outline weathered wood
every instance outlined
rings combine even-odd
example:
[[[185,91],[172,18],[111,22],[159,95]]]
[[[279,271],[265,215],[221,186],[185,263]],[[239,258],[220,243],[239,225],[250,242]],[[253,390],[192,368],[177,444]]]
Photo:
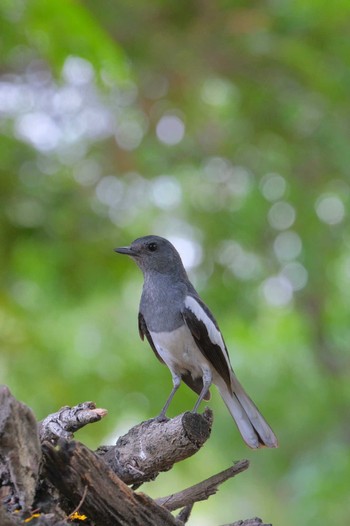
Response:
[[[13,506],[19,505],[23,509],[27,509],[32,505],[36,489],[38,479],[41,456],[41,450],[37,427],[37,423],[33,412],[25,405],[15,399],[6,386],[0,386],[0,485],[2,489],[3,498],[6,485],[9,492],[7,496],[9,501],[11,497]]]
[[[168,496],[156,499],[155,502],[171,511],[187,506],[189,506],[196,502],[208,499],[209,497],[217,492],[218,486],[227,480],[248,469],[249,465],[249,460],[242,460],[237,462],[229,468],[199,483],[177,493]]]
[[[69,441],[75,431],[87,424],[98,421],[106,414],[105,410],[97,409],[92,402],[86,402],[72,408],[66,407],[51,415],[38,424],[29,408],[15,399],[6,387],[0,387],[0,526],[19,526],[25,519],[33,520],[42,526],[67,526],[71,523],[69,516],[75,509],[88,516],[86,524],[97,526],[181,526],[188,522],[194,502],[206,499],[217,491],[218,485],[248,467],[248,461],[240,461],[230,468],[178,493],[154,501],[146,495],[134,492],[111,470],[110,465],[134,486],[156,477],[159,472],[168,470],[177,462],[194,454],[209,437],[212,423],[212,413],[208,409],[203,415],[187,413],[161,423],[156,419],[139,424],[118,440],[116,446],[101,447],[97,455],[78,442]],[[227,526],[267,526],[258,518],[237,522]],[[169,512],[181,507],[182,510],[176,518]],[[34,508],[40,517],[29,515]],[[39,435],[47,441],[40,444]],[[69,438],[60,440],[55,448],[59,436]]]
[[[90,401],[81,403],[73,407],[65,406],[55,413],[49,415],[43,420],[38,423],[39,433],[41,442],[48,441],[55,444],[60,438],[69,439],[73,439],[73,433],[77,431],[86,425],[100,420],[107,414],[107,410],[101,408],[97,408],[95,403]]]
[[[0,525],[3,526],[18,526],[16,522],[6,513],[5,512],[2,507],[1,502],[0,503]]]
[[[257,517],[249,519],[236,521],[236,522],[224,525],[222,526],[272,526],[271,524],[267,524],[263,523],[261,519]]]
[[[195,454],[210,436],[213,415],[210,409],[206,409],[203,415],[187,412],[172,419],[160,422],[156,419],[145,421],[129,430],[127,434],[119,438],[115,446],[101,448],[97,451],[104,459],[112,469],[125,483],[137,485],[155,478],[160,472],[169,470],[176,463]]]
[[[51,483],[76,507],[80,502],[80,511],[86,515],[97,526],[178,526],[182,524],[177,520],[164,508],[158,505],[149,497],[141,493],[136,493],[120,480],[101,458],[80,443],[74,442],[60,441],[59,445],[55,447],[48,443],[43,443],[43,451],[45,466],[45,471]],[[83,495],[86,490],[85,499],[81,502]]]
[[[183,524],[186,524],[189,519],[193,508],[193,504],[191,504],[189,505],[184,507],[177,516],[177,519],[183,522]]]

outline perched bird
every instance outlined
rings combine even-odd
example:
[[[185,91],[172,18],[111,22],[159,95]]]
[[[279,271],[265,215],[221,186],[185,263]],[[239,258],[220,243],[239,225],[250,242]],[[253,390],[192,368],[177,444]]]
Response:
[[[116,252],[130,256],[143,272],[144,282],[138,318],[139,332],[142,340],[146,337],[157,358],[169,368],[172,376],[173,388],[159,416],[165,419],[166,412],[182,380],[199,395],[193,410],[197,411],[200,403],[203,399],[208,400],[210,396],[209,389],[212,383],[216,385],[244,440],[249,447],[253,448],[278,446],[277,438],[239,382],[231,366],[227,349],[215,319],[190,282],[178,252],[169,241],[159,236],[151,235],[135,239],[130,246],[115,248]]]

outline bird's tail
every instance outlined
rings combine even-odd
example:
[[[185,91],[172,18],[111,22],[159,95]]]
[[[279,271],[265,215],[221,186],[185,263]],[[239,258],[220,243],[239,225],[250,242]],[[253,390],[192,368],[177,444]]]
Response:
[[[217,386],[222,397],[229,411],[234,419],[239,430],[244,440],[248,446],[254,449],[264,447],[274,448],[279,446],[276,436],[255,405],[243,388],[234,374],[232,373],[231,383],[233,390],[231,393],[224,381],[217,382]]]

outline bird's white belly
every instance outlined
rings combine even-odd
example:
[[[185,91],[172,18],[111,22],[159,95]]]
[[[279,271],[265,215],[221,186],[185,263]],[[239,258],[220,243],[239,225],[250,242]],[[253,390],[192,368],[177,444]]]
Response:
[[[203,371],[211,367],[208,362],[197,346],[187,326],[184,325],[171,332],[150,332],[153,341],[158,353],[170,369],[176,373],[181,374],[189,371],[193,378],[203,377]]]

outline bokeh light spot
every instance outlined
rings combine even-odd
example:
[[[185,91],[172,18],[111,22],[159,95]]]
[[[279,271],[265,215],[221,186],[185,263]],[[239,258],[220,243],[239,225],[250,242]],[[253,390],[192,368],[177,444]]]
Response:
[[[74,56],[69,56],[65,61],[63,67],[63,72],[62,70],[63,77],[68,83],[79,86],[90,83],[93,79],[94,75],[93,65],[87,60],[80,57]]]
[[[238,242],[232,240],[228,241],[225,241],[220,244],[218,250],[218,260],[220,264],[226,267],[240,280],[245,281],[256,278],[261,271],[261,263],[258,256],[251,252],[246,251]]]
[[[324,194],[318,198],[315,206],[316,212],[320,220],[330,225],[334,225],[340,223],[344,219],[345,213],[345,209],[343,201],[336,195]]]
[[[48,152],[55,149],[60,141],[62,136],[61,131],[53,119],[48,115],[43,112],[32,112],[21,116],[17,119],[15,126],[16,135],[20,138],[28,141],[39,150],[44,152]]]
[[[185,127],[184,123],[178,116],[174,115],[164,115],[159,121],[156,127],[156,133],[159,140],[164,143],[168,145],[175,145],[179,143],[183,139],[185,132]]]
[[[197,266],[201,263],[202,259],[202,249],[200,245],[196,242],[187,238],[174,236],[168,236],[169,241],[173,244],[178,251],[181,257],[183,263],[186,269],[191,269]]]
[[[53,108],[57,113],[62,114],[68,113],[69,114],[78,111],[81,107],[83,99],[77,87],[73,86],[64,86],[58,90],[54,95],[52,100]]]
[[[269,223],[274,229],[279,230],[284,230],[290,228],[293,224],[295,220],[296,214],[294,207],[288,203],[284,201],[280,201],[273,204],[270,209],[268,213],[268,219]]]
[[[304,266],[301,263],[293,261],[285,265],[282,270],[281,275],[288,279],[292,286],[293,290],[297,291],[302,289],[306,286],[308,279],[308,273]]]
[[[111,206],[114,206],[121,201],[124,195],[124,186],[122,181],[115,176],[111,175],[102,178],[98,183],[96,189],[96,193],[98,200],[104,204]]]
[[[170,209],[174,208],[180,204],[182,196],[182,192],[181,187],[178,181],[173,177],[164,175],[157,178],[153,180],[150,190],[151,194],[151,198],[155,205],[163,209]]]
[[[287,305],[291,302],[293,295],[293,289],[291,284],[289,280],[283,276],[272,276],[265,280],[262,284],[262,289],[263,295],[266,301],[271,305],[275,307],[283,307]]]
[[[95,159],[85,159],[78,163],[74,169],[73,173],[75,180],[83,186],[87,186],[95,184],[99,179],[101,175],[101,169],[98,163]]]
[[[201,97],[204,102],[210,105],[215,106],[226,106],[229,102],[238,98],[238,91],[228,80],[220,78],[211,78],[204,81],[201,90]]]
[[[125,150],[129,150],[130,151],[136,149],[140,144],[143,138],[143,130],[141,124],[134,120],[135,121],[126,121],[120,124],[117,130],[116,135],[116,140],[119,146]]]
[[[280,175],[275,173],[270,173],[263,177],[260,185],[263,196],[269,201],[275,201],[282,198],[285,193],[287,186],[286,180]]]
[[[279,261],[283,262],[286,261],[290,261],[296,258],[300,255],[302,248],[302,243],[301,239],[299,235],[293,231],[286,231],[278,234],[274,242],[273,247],[275,254]]]

